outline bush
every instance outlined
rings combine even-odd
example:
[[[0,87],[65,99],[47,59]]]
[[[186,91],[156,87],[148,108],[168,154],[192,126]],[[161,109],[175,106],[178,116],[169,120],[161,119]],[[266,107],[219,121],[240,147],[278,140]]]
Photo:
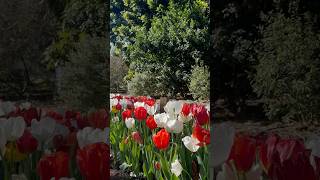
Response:
[[[128,81],[128,91],[130,95],[137,96],[162,96],[166,94],[166,86],[160,82],[164,82],[163,81],[159,81],[159,77],[157,77],[153,74],[147,71],[140,73],[138,73],[136,72],[133,77],[133,78]]]
[[[195,66],[194,66],[191,72],[190,82],[189,86],[189,90],[192,95],[194,99],[201,100],[207,100],[209,99],[210,85],[210,74],[207,67]]]
[[[70,61],[66,65],[64,68],[61,80],[61,89],[60,96],[67,106],[80,110],[85,111],[89,110],[91,108],[103,108],[106,104],[109,97],[108,90],[109,87],[108,84],[106,63],[107,57],[107,51],[106,42],[105,38],[101,38],[86,36],[82,41],[76,45],[76,50],[71,53],[69,57]]]
[[[320,98],[319,89],[320,91],[320,67],[319,60],[320,40],[319,33],[314,32],[312,21],[307,16],[301,17],[294,16],[288,17],[281,14],[269,17],[267,20],[268,24],[262,32],[263,37],[258,50],[258,59],[259,63],[256,67],[256,74],[253,80],[253,85],[254,91],[265,101],[265,110],[269,119],[293,119],[302,120],[306,119],[310,120],[319,118]]]

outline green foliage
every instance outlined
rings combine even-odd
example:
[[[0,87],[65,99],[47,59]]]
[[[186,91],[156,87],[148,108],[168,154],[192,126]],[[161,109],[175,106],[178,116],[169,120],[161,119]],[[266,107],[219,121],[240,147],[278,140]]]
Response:
[[[161,90],[162,93],[173,95],[180,93],[184,95],[188,93],[188,80],[191,73],[191,68],[195,61],[202,58],[207,48],[208,42],[207,8],[206,1],[180,1],[179,2],[169,1],[169,3],[152,5],[151,12],[144,14],[148,22],[134,21],[135,17],[142,17],[136,12],[141,12],[142,5],[133,4],[129,5],[132,11],[124,10],[119,14],[124,15],[123,19],[114,22],[117,26],[113,28],[113,33],[119,41],[114,42],[119,44],[122,49],[123,56],[126,62],[130,65],[130,69],[135,72],[145,74],[150,73],[154,75],[157,81],[152,81],[157,83],[152,86],[157,87],[160,83],[164,90]]]
[[[320,39],[319,32],[314,30],[314,25],[309,16],[301,17],[294,15],[287,17],[282,14],[276,14],[267,19],[267,25],[262,31],[263,39],[262,37],[258,51],[258,57],[259,63],[256,67],[257,72],[253,82],[254,91],[265,101],[265,109],[269,118],[274,119],[283,118],[287,119],[289,118],[301,120],[310,120],[319,118],[320,98],[319,94],[320,86],[320,65],[319,61]]]
[[[165,85],[161,83],[164,82],[166,82],[158,79],[155,75],[151,73],[146,71],[146,72],[139,73],[135,73],[132,79],[128,81],[128,91],[130,95],[134,95],[135,96],[139,95],[152,96],[159,96],[164,95],[167,91]]]
[[[128,72],[128,68],[121,57],[111,56],[110,61],[110,91],[113,92],[119,92],[119,90],[126,90],[127,86],[127,85],[124,78]]]
[[[63,3],[62,7],[64,7],[61,17],[60,16],[61,22],[60,30],[57,34],[55,41],[49,46],[44,54],[45,56],[44,62],[47,64],[48,68],[52,69],[58,66],[63,66],[65,62],[69,62],[68,57],[70,52],[74,50],[77,43],[80,42],[82,37],[86,34],[93,36],[102,37],[107,37],[108,32],[107,26],[108,18],[107,8],[107,4],[105,1],[97,0],[80,0],[82,1],[74,0],[70,0],[70,1]]]
[[[207,100],[209,99],[210,87],[210,74],[207,67],[195,66],[194,66],[192,70],[191,76],[190,79],[189,90],[192,95],[194,99],[199,100]]]
[[[102,108],[106,105],[109,94],[107,93],[109,81],[107,77],[107,73],[106,62],[107,58],[106,42],[104,38],[86,36],[81,42],[76,45],[76,50],[71,53],[69,57],[70,61],[66,65],[63,70],[62,76],[61,91],[60,98],[64,101],[67,106],[84,111],[86,111],[93,107],[96,108]]]

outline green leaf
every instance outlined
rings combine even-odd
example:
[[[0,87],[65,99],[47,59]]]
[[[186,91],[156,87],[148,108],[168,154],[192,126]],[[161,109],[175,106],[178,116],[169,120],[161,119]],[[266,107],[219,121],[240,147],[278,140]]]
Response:
[[[125,145],[123,141],[119,143],[119,146],[120,152],[123,152],[125,147]]]
[[[197,157],[198,164],[202,166],[204,166],[204,164],[200,156],[199,155],[195,156]]]
[[[146,170],[146,165],[147,164],[143,163],[143,170],[144,176],[148,176],[147,169]]]

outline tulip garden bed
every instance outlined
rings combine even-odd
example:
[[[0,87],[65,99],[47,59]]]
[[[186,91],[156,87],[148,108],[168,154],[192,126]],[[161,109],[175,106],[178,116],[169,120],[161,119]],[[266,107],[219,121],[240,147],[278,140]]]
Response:
[[[112,160],[112,167],[117,170],[121,169],[123,172],[127,172],[129,176],[136,178],[147,179],[164,179],[169,180],[180,179],[184,179],[188,180],[193,179],[209,179],[208,152],[208,145],[210,142],[209,104],[205,104],[188,101],[169,101],[164,107],[165,113],[159,113],[159,105],[154,98],[146,97],[132,97],[115,95],[110,98],[111,111],[110,138]]]
[[[304,123],[290,122],[275,123],[257,122],[223,122],[223,123],[213,123],[213,133],[211,141],[213,146],[212,159],[214,169],[215,179],[220,180],[301,180],[305,179],[312,180],[320,180],[320,141],[319,124],[315,122]]]
[[[104,180],[109,179],[109,147],[106,136],[108,129],[107,113],[104,109],[96,110],[86,113],[82,113],[70,110],[64,110],[61,108],[47,108],[28,103],[21,103],[0,101],[0,180],[37,180],[68,179],[79,180],[83,179],[90,180]]]

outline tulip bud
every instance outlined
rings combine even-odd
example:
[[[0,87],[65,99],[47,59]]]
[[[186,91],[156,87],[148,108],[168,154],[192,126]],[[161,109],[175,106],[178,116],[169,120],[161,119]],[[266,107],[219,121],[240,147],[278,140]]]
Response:
[[[160,170],[161,169],[161,165],[158,161],[156,162],[155,163],[155,168],[156,170]]]
[[[133,140],[140,144],[143,144],[143,142],[139,132],[135,131],[137,132],[133,132],[132,135]]]

